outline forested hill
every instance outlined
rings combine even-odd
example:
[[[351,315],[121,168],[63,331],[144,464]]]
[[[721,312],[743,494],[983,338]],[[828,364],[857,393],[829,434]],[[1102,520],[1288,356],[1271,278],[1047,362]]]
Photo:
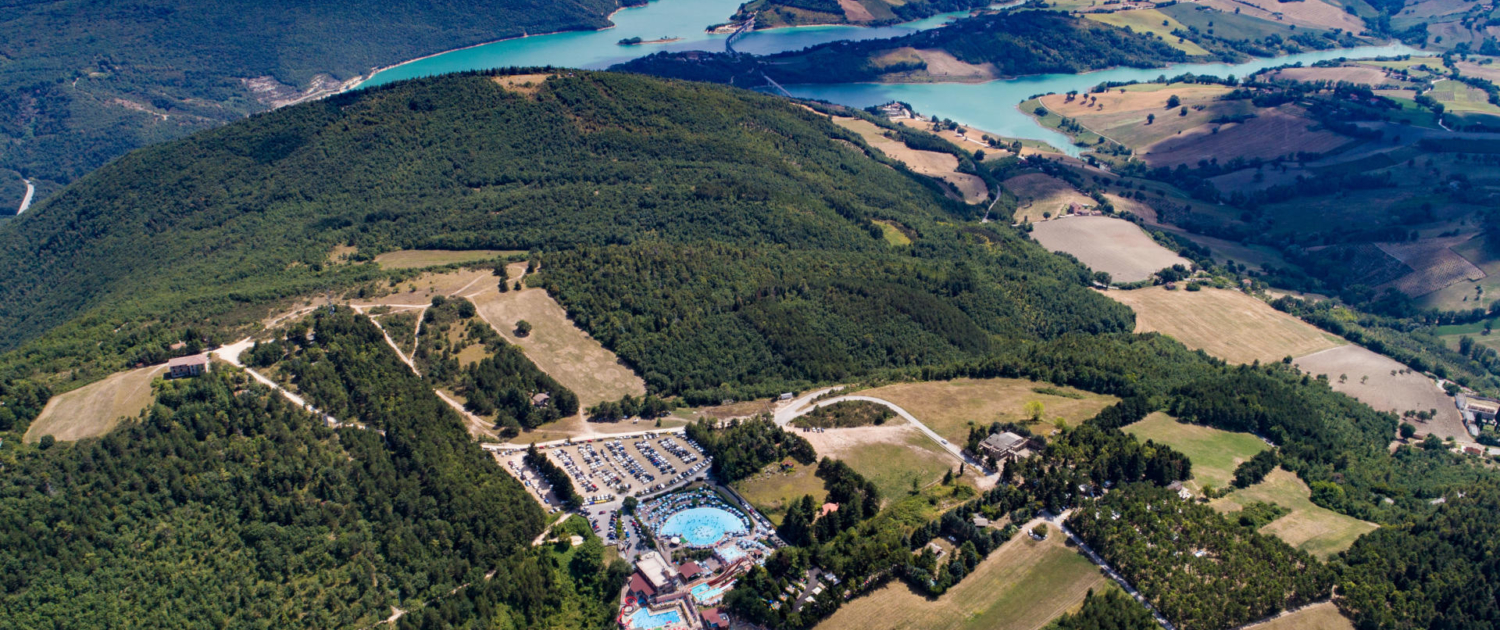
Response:
[[[44,191],[71,180],[136,147],[222,124],[268,108],[271,92],[254,93],[242,80],[269,77],[261,86],[281,89],[280,99],[294,96],[315,82],[329,87],[378,67],[458,47],[527,34],[609,26],[608,16],[621,5],[645,0],[437,0],[393,3],[376,0],[218,0],[211,2],[180,0],[46,0],[0,3],[0,170],[16,170],[44,184]]]
[[[969,67],[972,77],[999,77],[1053,73],[1074,73],[1117,66],[1154,67],[1187,60],[1186,54],[1155,38],[1065,14],[1048,11],[1014,11],[959,20],[943,28],[928,30],[897,38],[831,43],[759,58],[761,70],[781,83],[819,83],[885,80],[932,80],[920,51],[946,53]],[[662,53],[620,64],[612,69],[692,79],[727,82],[737,69],[720,55]],[[688,57],[708,60],[691,64],[684,61]],[[704,63],[715,69],[711,73],[700,68]]]
[[[34,211],[0,227],[0,345],[13,350],[6,363],[25,372],[77,371],[86,380],[138,361],[155,361],[190,328],[210,341],[235,339],[234,323],[254,321],[272,301],[385,279],[374,263],[328,264],[334,247],[353,244],[360,260],[396,248],[540,249],[541,282],[557,295],[577,322],[632,364],[656,391],[673,393],[719,386],[777,389],[790,383],[843,378],[881,368],[937,364],[984,355],[998,345],[1080,331],[1129,331],[1129,310],[1090,291],[1088,270],[1045,251],[1006,228],[953,222],[979,211],[945,197],[932,181],[908,173],[820,114],[785,100],[727,88],[608,73],[568,72],[502,80],[477,74],[412,81],[295,106],[128,155],[76,183]],[[874,220],[899,222],[915,234],[913,246],[889,246]]]

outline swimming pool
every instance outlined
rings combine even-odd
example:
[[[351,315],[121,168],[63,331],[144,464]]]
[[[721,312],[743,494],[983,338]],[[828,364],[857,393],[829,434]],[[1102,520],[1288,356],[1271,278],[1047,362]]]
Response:
[[[733,587],[733,582],[718,587],[714,587],[707,583],[697,585],[690,590],[693,597],[699,604],[708,605],[712,605],[718,603],[722,598],[723,594]]]
[[[715,544],[730,534],[744,533],[746,528],[738,516],[724,509],[708,507],[700,507],[680,511],[668,517],[659,530],[659,536],[679,536],[687,543],[694,546],[705,547]]]
[[[682,619],[678,610],[674,609],[661,612],[654,615],[646,608],[642,608],[630,616],[630,627],[634,630],[648,630],[672,624],[680,623]]]

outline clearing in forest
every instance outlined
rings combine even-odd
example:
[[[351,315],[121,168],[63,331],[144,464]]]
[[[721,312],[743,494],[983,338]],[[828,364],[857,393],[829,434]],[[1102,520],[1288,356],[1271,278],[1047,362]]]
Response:
[[[106,435],[116,427],[123,418],[136,416],[150,405],[153,399],[151,381],[165,372],[165,365],[157,365],[114,374],[102,380],[51,398],[38,416],[32,421],[23,437],[24,442],[35,442],[45,435],[51,435],[58,441],[70,441]]]
[[[1331,387],[1380,411],[1390,411],[1400,416],[1407,411],[1437,411],[1433,419],[1425,422],[1414,418],[1407,420],[1416,426],[1418,438],[1430,433],[1442,438],[1453,437],[1460,442],[1472,443],[1473,439],[1465,429],[1454,400],[1432,379],[1392,359],[1357,345],[1350,344],[1294,359],[1294,365],[1308,374],[1327,376]]]
[[[887,586],[845,603],[833,616],[816,626],[816,630],[875,630],[917,628],[932,630],[1033,630],[1043,627],[1053,619],[1078,607],[1090,589],[1099,590],[1115,587],[1091,562],[1064,544],[1062,536],[1055,533],[1046,540],[1038,541],[1021,532],[981,562],[972,573],[939,598],[929,599],[914,592],[901,580],[892,580]]]
[[[960,162],[957,157],[948,153],[912,149],[903,142],[886,137],[885,130],[866,120],[854,118],[833,116],[833,122],[860,135],[869,145],[891,158],[904,164],[914,172],[942,180],[957,189],[967,203],[978,203],[987,199],[988,195],[984,181],[977,176],[956,172]]]
[[[811,494],[820,506],[827,494],[822,480],[815,475],[817,464],[806,465],[795,464],[792,470],[783,472],[780,462],[774,462],[754,476],[735,482],[734,488],[758,510],[779,526],[791,503]]]
[[[947,470],[957,472],[961,463],[954,455],[938,447],[927,435],[898,418],[881,426],[814,431],[792,428],[787,429],[805,438],[812,444],[820,459],[824,456],[842,460],[878,487],[885,502],[908,495],[914,481],[919,488],[938,482]]]
[[[1041,425],[1049,425],[1059,418],[1072,426],[1076,426],[1118,400],[1114,397],[1019,379],[967,379],[893,384],[856,393],[885,400],[903,408],[935,432],[957,445],[966,444],[971,422],[983,427],[1001,421],[1022,423],[1029,420],[1024,408],[1027,402],[1038,401],[1043,404]],[[1046,432],[1047,427],[1038,426],[1037,430]]]
[[[1466,235],[1457,237],[1426,239],[1415,242],[1393,243],[1375,243],[1381,250],[1410,268],[1411,272],[1378,288],[1394,288],[1409,296],[1417,297],[1438,291],[1456,283],[1473,282],[1484,279],[1487,274],[1474,264],[1451,249],[1454,245],[1461,245],[1471,237]]]
[[[1168,290],[1161,286],[1128,291],[1107,291],[1106,295],[1132,308],[1136,314],[1136,332],[1158,332],[1170,336],[1192,349],[1199,349],[1231,363],[1242,363],[1278,361],[1288,356],[1301,356],[1345,344],[1343,340],[1275,309],[1257,298],[1232,290],[1205,288],[1200,291]]]
[[[375,262],[383,269],[397,269],[420,268],[491,260],[504,256],[523,253],[525,252],[502,250],[401,250],[381,254],[375,257]]]
[[[1246,626],[1242,630],[1354,630],[1353,624],[1340,613],[1336,605],[1331,602],[1322,602],[1283,615],[1265,623]]]
[[[1115,282],[1135,282],[1149,278],[1159,270],[1179,264],[1187,266],[1192,263],[1159,244],[1133,223],[1117,218],[1101,216],[1078,216],[1034,224],[1032,235],[1035,240],[1049,250],[1071,254],[1092,270],[1107,272]]]
[[[1227,431],[1200,425],[1183,423],[1164,413],[1156,411],[1137,423],[1121,428],[1143,442],[1148,439],[1171,447],[1187,456],[1192,464],[1192,478],[1186,485],[1199,494],[1207,484],[1217,488],[1228,487],[1239,464],[1270,448],[1263,440],[1251,434]]]
[[[1254,502],[1272,503],[1291,510],[1289,514],[1275,520],[1260,529],[1261,533],[1276,536],[1293,546],[1324,560],[1333,555],[1349,548],[1359,536],[1374,530],[1378,526],[1320,507],[1310,501],[1310,488],[1294,474],[1278,467],[1270,472],[1260,483],[1235,491],[1224,497],[1211,502],[1212,507],[1224,513],[1233,513]]]
[[[1370,66],[1350,65],[1348,66],[1285,68],[1272,73],[1275,79],[1309,82],[1326,81],[1334,83],[1342,82],[1378,86],[1397,82],[1388,78],[1382,69]]]
[[[601,402],[618,400],[625,395],[640,396],[645,394],[645,382],[599,342],[574,325],[563,308],[543,289],[527,288],[500,293],[497,280],[485,282],[482,290],[470,298],[476,304],[479,315],[510,343],[519,347],[532,362],[578,396],[582,409]],[[508,281],[513,284],[525,268],[525,262],[507,266]],[[517,323],[524,320],[533,326],[532,331],[524,337],[516,335]]]
[[[1015,176],[1002,182],[1002,187],[1016,196],[1020,201],[1013,217],[1013,223],[1039,222],[1067,213],[1070,207],[1074,205],[1085,208],[1097,205],[1093,199],[1077,191],[1073,186],[1062,180],[1042,173],[1032,173]]]

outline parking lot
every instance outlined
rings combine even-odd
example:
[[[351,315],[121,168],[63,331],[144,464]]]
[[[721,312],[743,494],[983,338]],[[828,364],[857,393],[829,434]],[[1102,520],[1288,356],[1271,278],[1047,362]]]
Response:
[[[583,513],[600,536],[615,545],[616,529],[613,523],[626,496],[644,497],[666,491],[706,477],[711,462],[697,445],[680,432],[660,432],[616,438],[599,438],[562,445],[550,445],[542,449],[550,459],[569,474],[576,490],[583,499]],[[537,473],[523,464],[525,449],[495,453],[496,457],[508,471],[522,479],[528,489],[550,512],[559,505]],[[625,527],[627,539],[621,549],[631,547],[636,537],[630,527]]]

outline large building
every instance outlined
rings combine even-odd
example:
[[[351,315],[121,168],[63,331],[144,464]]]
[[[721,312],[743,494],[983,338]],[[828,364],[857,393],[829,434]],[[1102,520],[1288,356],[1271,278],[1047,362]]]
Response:
[[[208,371],[208,356],[203,354],[173,358],[167,363],[168,373],[171,378],[180,378],[200,375]]]
[[[1011,432],[1001,432],[986,437],[979,445],[980,454],[989,458],[997,466],[1007,459],[1016,457],[1025,446],[1027,442],[1026,438]]]

